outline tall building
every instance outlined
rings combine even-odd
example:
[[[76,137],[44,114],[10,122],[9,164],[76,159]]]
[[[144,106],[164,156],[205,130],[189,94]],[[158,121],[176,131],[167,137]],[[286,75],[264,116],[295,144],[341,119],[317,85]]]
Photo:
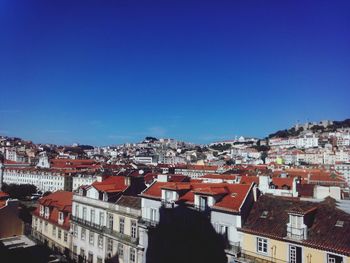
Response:
[[[72,250],[76,259],[94,263],[101,263],[111,258],[118,257],[119,262],[137,262],[137,253],[138,235],[137,231],[138,225],[138,219],[141,215],[140,208],[140,201],[137,197],[133,197],[143,190],[146,186],[139,180],[144,178],[133,178],[121,176],[111,176],[100,182],[95,182],[89,186],[81,186],[78,191],[73,197],[73,204],[72,221],[71,225],[73,233],[73,239]]]
[[[72,192],[62,191],[57,191],[38,200],[39,205],[32,214],[32,234],[35,238],[55,251],[68,255],[71,248],[72,238],[70,231],[70,221],[72,206]]]

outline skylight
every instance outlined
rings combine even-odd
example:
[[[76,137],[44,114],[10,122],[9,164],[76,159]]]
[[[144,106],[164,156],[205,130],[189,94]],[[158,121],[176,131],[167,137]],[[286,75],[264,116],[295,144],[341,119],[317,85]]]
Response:
[[[335,225],[337,227],[343,227],[344,223],[344,221],[338,220]]]
[[[267,218],[268,214],[268,211],[264,210],[266,211],[263,211],[260,217],[263,218]]]

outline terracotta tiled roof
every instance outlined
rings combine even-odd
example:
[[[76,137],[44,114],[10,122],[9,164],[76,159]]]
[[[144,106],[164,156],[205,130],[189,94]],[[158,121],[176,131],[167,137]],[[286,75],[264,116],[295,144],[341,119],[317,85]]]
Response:
[[[91,185],[99,191],[106,192],[121,192],[125,191],[128,187],[129,186],[125,184],[125,177],[123,176],[110,176],[101,182],[95,182]]]
[[[254,183],[259,184],[259,177],[255,176],[242,176],[240,182],[242,184],[249,184]]]
[[[313,184],[297,184],[297,191],[300,197],[313,197],[314,189],[315,185]]]
[[[293,178],[285,178],[273,177],[272,180],[273,185],[274,185],[279,189],[281,189],[286,186],[290,189],[292,189],[293,185]]]
[[[4,199],[9,198],[9,195],[7,193],[0,191],[0,199]]]
[[[128,207],[135,209],[141,209],[141,199],[140,197],[128,196],[122,196],[117,200],[116,204],[121,206]]]
[[[244,185],[240,184],[218,183],[201,183],[190,181],[192,182],[180,182],[176,183],[172,182],[156,182],[147,189],[140,195],[143,197],[148,197],[157,199],[161,199],[161,189],[168,189],[172,190],[179,191],[180,196],[177,202],[180,203],[185,203],[190,205],[194,205],[194,200],[195,194],[212,195],[218,195],[220,196],[213,207],[215,209],[225,210],[233,212],[240,212],[240,208],[244,201],[251,188],[251,184],[246,184]]]
[[[69,221],[72,208],[72,198],[73,194],[72,192],[64,191],[58,191],[51,194],[40,199],[39,200],[39,206],[34,210],[33,214],[44,219],[45,220],[49,221],[51,223],[68,230],[70,227],[70,223]],[[50,215],[48,219],[47,219],[42,216],[40,216],[40,206],[41,205],[45,206],[50,207]],[[59,212],[64,212],[65,216],[65,217],[64,221],[62,226],[58,224],[58,220]]]
[[[234,180],[236,179],[236,175],[232,174],[209,174],[205,175],[199,178],[200,179],[204,178],[207,179],[215,179],[230,180]]]
[[[285,240],[287,233],[287,224],[289,220],[288,212],[297,212],[301,214],[308,214],[311,218],[308,228],[307,240],[295,241],[299,242],[303,245],[319,249],[350,256],[350,235],[346,234],[350,232],[350,215],[339,209],[331,202],[325,201],[320,203],[300,201],[299,199],[286,198],[263,195],[259,199],[254,205],[244,225],[239,231],[264,236],[279,240]],[[343,221],[343,227],[336,226],[338,221]],[[265,216],[261,216],[264,211]]]

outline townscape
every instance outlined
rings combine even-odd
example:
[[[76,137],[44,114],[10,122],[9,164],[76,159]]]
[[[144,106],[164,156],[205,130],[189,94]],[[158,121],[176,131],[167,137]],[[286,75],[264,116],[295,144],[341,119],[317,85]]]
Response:
[[[233,139],[203,144],[195,144],[167,138],[146,137],[142,142],[100,147],[76,144],[67,146],[50,144],[38,144],[18,137],[0,136],[0,187],[0,262],[84,262],[95,263],[110,262],[131,263],[188,262],[350,262],[350,118],[343,121],[328,120],[298,124],[287,129],[278,131],[263,138],[237,136]]]

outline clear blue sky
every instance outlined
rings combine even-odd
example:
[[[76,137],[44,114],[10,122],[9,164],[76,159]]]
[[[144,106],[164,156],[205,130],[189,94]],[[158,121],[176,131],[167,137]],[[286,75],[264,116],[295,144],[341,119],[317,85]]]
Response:
[[[193,1],[185,0],[138,1],[130,0],[97,1],[0,0],[0,134],[18,136],[38,142],[48,142],[64,144],[78,143],[102,145],[136,141],[146,136],[169,137],[200,143],[231,138],[235,135],[244,135],[262,137],[274,131],[292,126],[297,121],[332,119],[340,120],[350,117],[350,1],[267,0]]]

